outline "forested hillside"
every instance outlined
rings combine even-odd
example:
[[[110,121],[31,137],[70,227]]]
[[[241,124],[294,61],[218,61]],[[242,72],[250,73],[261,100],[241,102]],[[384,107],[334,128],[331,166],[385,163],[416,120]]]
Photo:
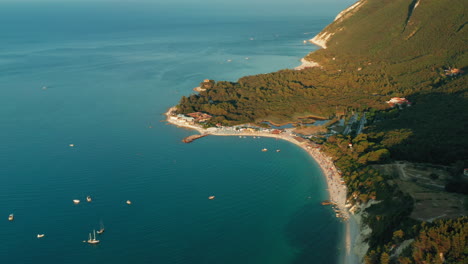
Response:
[[[300,71],[290,70],[244,77],[234,83],[220,81],[206,91],[183,98],[178,105],[180,114],[199,111],[214,115],[210,125],[218,123],[229,125],[270,120],[280,123],[293,122],[303,117],[329,118],[354,111],[379,110],[390,109],[386,101],[395,96],[406,97],[413,103],[412,107],[381,120],[372,128],[376,131],[387,131],[398,128],[405,128],[413,131],[412,135],[404,145],[392,147],[392,155],[405,159],[449,164],[468,155],[468,138],[463,136],[468,119],[468,96],[466,87],[467,53],[466,0],[428,0],[424,1],[396,0],[390,1],[364,0],[357,11],[339,19],[324,29],[324,33],[330,34],[326,48],[310,53],[306,59],[318,62],[322,67],[308,68]],[[451,74],[451,69],[458,69],[458,74]]]
[[[442,164],[453,166],[453,175],[462,175],[461,169],[468,167],[468,139],[466,131],[468,124],[468,91],[467,87],[468,55],[468,34],[466,14],[468,2],[464,0],[363,0],[356,7],[346,13],[324,29],[314,40],[325,48],[306,55],[307,60],[316,62],[321,66],[299,70],[282,70],[277,72],[244,77],[235,82],[219,81],[205,91],[182,98],[178,106],[178,112],[184,114],[197,111],[208,113],[214,117],[205,125],[212,126],[218,123],[229,125],[252,122],[271,121],[278,123],[296,122],[303,117],[326,119],[344,116],[348,119],[353,114],[366,112],[368,117],[367,127],[363,134],[338,135],[315,141],[323,143],[322,150],[332,157],[334,162],[341,171],[349,191],[348,196],[355,204],[364,204],[372,199],[382,201],[368,208],[364,221],[372,230],[372,235],[367,241],[371,247],[365,259],[365,263],[464,263],[468,262],[466,218],[438,222],[434,224],[423,224],[410,217],[414,203],[413,198],[399,189],[392,175],[384,175],[371,168],[372,164],[401,160]],[[406,97],[411,103],[410,107],[392,107],[386,103],[392,97]],[[400,257],[396,252],[399,246],[416,237],[416,242],[412,243]],[[456,186],[468,186],[465,179],[459,178],[451,186],[459,192],[464,192]]]

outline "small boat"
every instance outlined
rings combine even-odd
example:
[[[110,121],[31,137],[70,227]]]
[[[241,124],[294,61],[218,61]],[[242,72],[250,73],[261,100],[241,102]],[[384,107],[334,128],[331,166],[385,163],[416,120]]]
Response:
[[[80,202],[80,200],[76,199],[74,199],[73,202],[75,204],[79,204]]]
[[[125,202],[129,205],[133,203],[129,200],[128,200]]]
[[[43,238],[45,235],[46,234],[37,234],[37,238]]]
[[[215,199],[215,196],[209,196],[208,199],[211,200]]]
[[[74,147],[74,144],[69,144],[69,147]]]
[[[91,236],[91,233],[89,233],[89,239],[87,241],[88,244],[98,244],[100,241],[96,239],[96,233],[94,229],[93,231],[94,237]]]
[[[264,149],[263,147],[262,152],[264,152],[268,151],[265,147]]]
[[[100,228],[97,232],[96,230],[97,235],[98,233],[99,235],[104,233],[105,229],[103,224],[101,220],[100,224]]]
[[[87,196],[86,199],[87,202],[91,202],[92,200],[90,196]]]
[[[10,214],[8,218],[9,221],[13,221],[14,219],[14,214]]]
[[[277,148],[276,152],[280,152],[282,150],[278,149]]]

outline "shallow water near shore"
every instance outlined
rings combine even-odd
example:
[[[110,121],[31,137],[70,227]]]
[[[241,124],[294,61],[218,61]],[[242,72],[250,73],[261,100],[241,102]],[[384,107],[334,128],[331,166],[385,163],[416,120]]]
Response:
[[[268,138],[207,137],[190,144],[181,143],[181,139],[195,132],[167,125],[162,114],[206,78],[233,81],[244,75],[270,72],[299,65],[299,59],[315,47],[303,44],[301,40],[310,38],[331,21],[332,17],[295,17],[264,20],[253,17],[231,17],[227,20],[214,23],[196,20],[192,17],[165,18],[160,10],[157,17],[132,15],[120,19],[115,13],[125,13],[122,9],[104,17],[87,13],[88,21],[77,20],[83,10],[63,10],[61,15],[44,17],[40,9],[24,14],[22,9],[11,6],[1,12],[0,74],[2,115],[0,134],[2,145],[0,152],[0,257],[4,263],[252,263],[337,263],[344,250],[342,241],[344,225],[336,218],[332,209],[319,204],[327,198],[325,181],[317,165],[304,151],[291,143]],[[98,246],[83,243],[92,229],[98,229],[102,220],[106,229]],[[282,152],[261,152],[262,147]],[[13,212],[16,220],[9,222],[7,218]],[[88,194],[94,199],[90,204],[85,201]],[[37,239],[37,233],[45,233],[45,238]],[[80,199],[82,203],[74,205],[72,199]]]

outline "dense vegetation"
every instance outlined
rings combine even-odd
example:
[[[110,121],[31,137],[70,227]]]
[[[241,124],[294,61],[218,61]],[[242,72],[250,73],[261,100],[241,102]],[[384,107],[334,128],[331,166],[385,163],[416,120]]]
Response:
[[[299,71],[283,70],[277,72],[244,77],[235,82],[218,81],[205,91],[181,99],[177,109],[181,114],[199,111],[208,113],[214,117],[208,125],[219,123],[227,125],[268,120],[277,123],[294,122],[303,117],[332,118],[350,115],[355,112],[367,111],[370,125],[365,134],[345,136],[340,135],[329,137],[321,148],[330,155],[341,172],[349,190],[348,196],[354,204],[362,204],[372,200],[382,201],[369,207],[364,221],[373,230],[369,241],[370,249],[365,259],[366,263],[396,263],[395,250],[405,240],[418,237],[398,261],[402,263],[466,263],[468,253],[466,243],[467,229],[467,219],[440,221],[434,224],[422,224],[409,218],[413,205],[412,198],[401,192],[393,182],[391,175],[383,175],[370,168],[370,164],[386,162],[393,159],[464,166],[468,166],[468,138],[465,131],[468,123],[468,99],[467,78],[463,71],[468,71],[466,1],[462,0],[364,0],[360,9],[351,16],[335,21],[324,30],[334,34],[327,43],[327,48],[309,54],[306,59],[318,62],[322,67],[310,68]],[[406,97],[413,103],[411,107],[392,109],[384,102],[395,96]],[[462,186],[459,181],[447,187],[459,192],[465,191],[456,188]],[[451,75],[446,72],[454,67],[462,70],[457,74]]]
[[[328,118],[349,114],[353,111],[383,110],[389,107],[385,102],[394,96],[406,96],[414,105],[406,111],[400,111],[393,116],[386,113],[380,115],[381,124],[376,122],[375,131],[387,131],[397,128],[404,128],[412,131],[412,135],[404,145],[396,145],[389,149],[394,157],[421,162],[432,162],[449,164],[468,157],[468,137],[464,136],[465,125],[468,121],[468,92],[466,88],[467,79],[465,73],[449,77],[444,71],[454,67],[467,70],[466,20],[464,12],[467,3],[461,0],[448,1],[428,0],[421,3],[411,13],[408,8],[416,6],[412,0],[383,1],[367,0],[354,15],[331,24],[324,31],[335,32],[328,43],[328,48],[311,53],[306,58],[319,62],[323,68],[309,68],[301,71],[283,70],[277,72],[244,77],[235,82],[218,82],[206,91],[183,98],[179,104],[179,112],[186,113],[197,111],[205,112],[215,116],[209,125],[220,123],[227,125],[268,120],[278,123],[293,122],[302,117]]]
[[[372,205],[367,211],[367,215],[363,220],[364,224],[368,225],[372,230],[372,234],[368,241],[371,252],[382,252],[382,246],[391,242],[395,231],[400,230],[407,233],[411,233],[411,228],[415,221],[410,219],[409,216],[413,207],[413,202],[410,196],[401,192],[394,184],[391,184],[392,176],[381,174],[367,165],[386,161],[389,157],[389,151],[385,148],[389,141],[402,140],[400,139],[395,139],[393,134],[377,133],[371,134],[361,134],[353,138],[341,136],[342,135],[329,137],[327,141],[322,148],[326,153],[332,157],[336,165],[340,170],[348,188],[348,195],[351,203],[358,204],[366,203],[370,200],[377,200],[381,202]]]
[[[354,137],[341,135],[329,137],[323,145],[322,150],[332,157],[335,164],[340,170],[348,188],[348,198],[352,204],[364,204],[372,200],[379,201],[370,206],[364,215],[363,223],[371,228],[372,233],[367,241],[370,248],[364,260],[365,264],[398,263],[465,263],[468,259],[468,218],[464,217],[457,220],[438,221],[434,225],[414,220],[409,217],[413,208],[413,199],[407,194],[401,192],[393,181],[393,175],[384,175],[373,169],[368,165],[387,162],[391,154],[387,148],[405,141],[410,135],[409,130],[394,130],[396,131],[364,134],[360,134]],[[399,258],[391,257],[395,254],[397,249],[405,240],[418,237]],[[442,253],[446,262],[440,261],[440,253]]]
[[[444,263],[463,264],[468,260],[468,217],[461,217],[457,219],[439,220],[432,224],[423,224],[421,229],[415,240],[414,245],[408,252],[409,257],[403,256],[399,258],[399,262],[403,264],[420,263],[429,263],[440,264]]]

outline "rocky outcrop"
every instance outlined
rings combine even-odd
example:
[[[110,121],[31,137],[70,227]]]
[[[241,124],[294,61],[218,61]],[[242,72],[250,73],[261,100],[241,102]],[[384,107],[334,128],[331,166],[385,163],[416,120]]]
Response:
[[[322,48],[326,49],[327,47],[327,43],[331,36],[335,35],[334,34],[326,31],[323,31],[317,35],[313,38],[309,40],[310,42],[319,46]]]
[[[307,68],[316,67],[320,67],[321,69],[321,65],[316,62],[312,61],[307,61],[306,59],[302,58],[301,61],[301,65],[297,67],[293,68],[296,70],[301,70]]]
[[[324,49],[328,48],[327,47],[327,44],[332,36],[336,33],[337,30],[341,30],[344,28],[337,27],[334,25],[340,24],[342,21],[351,16],[358,10],[359,10],[362,5],[365,1],[366,0],[360,0],[348,8],[339,13],[336,17],[333,23],[325,28],[323,31],[318,34],[313,38],[309,40],[310,42],[319,46]],[[333,28],[337,28],[334,31]]]
[[[336,16],[334,21],[338,21],[339,19],[343,19],[353,14],[356,12],[364,1],[360,0],[348,8],[342,11]]]

